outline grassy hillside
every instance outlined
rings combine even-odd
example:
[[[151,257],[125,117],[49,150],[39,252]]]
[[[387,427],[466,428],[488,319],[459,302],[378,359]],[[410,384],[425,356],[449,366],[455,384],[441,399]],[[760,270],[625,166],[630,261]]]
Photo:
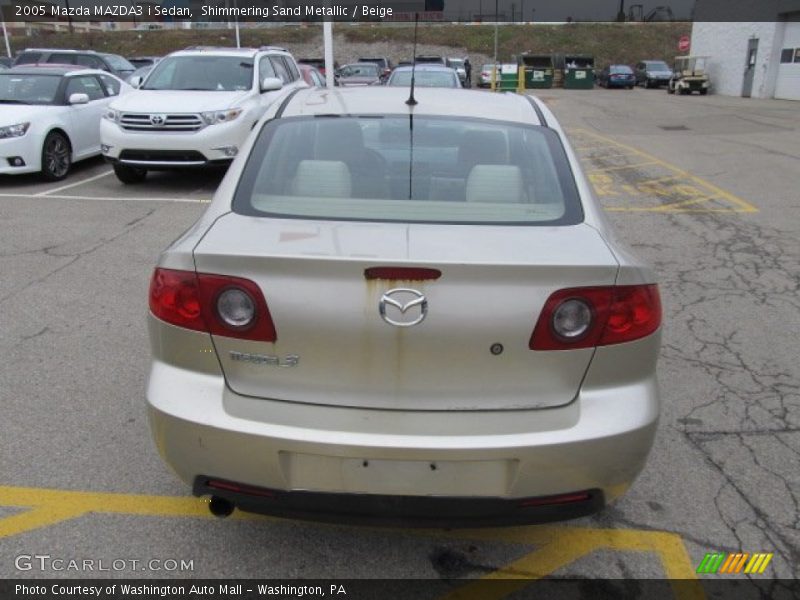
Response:
[[[651,24],[633,23],[626,24],[610,23],[575,23],[568,25],[503,25],[498,28],[498,54],[501,61],[509,60],[512,56],[525,53],[543,54],[558,53],[589,54],[595,56],[596,64],[603,66],[610,63],[633,63],[646,58],[672,59],[677,53],[677,42],[680,37],[691,33],[691,23],[655,23]],[[458,26],[430,24],[419,28],[419,43],[466,48],[470,52],[491,56],[494,52],[494,26]],[[354,42],[370,42],[389,39],[410,43],[413,39],[413,27],[396,27],[362,26],[349,29],[344,33],[346,40]]]
[[[235,46],[235,33],[233,29],[215,29],[211,30],[162,30],[144,31],[92,32],[87,34],[47,33],[36,36],[12,38],[12,52],[29,47],[67,48],[92,49],[99,51],[116,53],[124,56],[147,55],[163,55],[176,50],[196,45]],[[240,33],[242,46],[253,46],[311,42],[316,37],[321,38],[321,28],[317,26],[310,27],[289,26],[266,29],[242,29]]]
[[[675,55],[678,37],[691,33],[691,23],[618,24],[614,23],[575,23],[568,25],[504,25],[499,27],[499,55],[501,60],[508,60],[514,55],[525,53],[574,53],[595,55],[598,67],[610,63],[632,63],[645,58],[671,59]],[[235,45],[234,30],[211,30],[137,31],[93,33],[83,35],[53,34],[12,39],[14,51],[27,47],[40,46],[66,48],[88,48],[125,55],[160,55],[192,45]],[[494,46],[494,26],[421,24],[419,34],[421,51],[426,46],[449,47],[477,55],[492,56]],[[374,43],[391,44],[395,60],[410,57],[413,38],[413,26],[355,25],[335,25],[337,43],[369,44]],[[281,44],[300,54],[316,48],[320,55],[322,48],[321,25],[256,29],[241,29],[242,45]],[[337,58],[347,50],[337,46]]]

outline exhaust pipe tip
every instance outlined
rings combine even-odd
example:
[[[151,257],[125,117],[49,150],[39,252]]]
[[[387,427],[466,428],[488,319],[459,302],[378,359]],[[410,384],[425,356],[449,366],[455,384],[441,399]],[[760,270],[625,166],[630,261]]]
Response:
[[[210,512],[216,517],[223,518],[230,516],[235,511],[235,506],[233,502],[217,496],[212,496],[210,500],[209,507]]]

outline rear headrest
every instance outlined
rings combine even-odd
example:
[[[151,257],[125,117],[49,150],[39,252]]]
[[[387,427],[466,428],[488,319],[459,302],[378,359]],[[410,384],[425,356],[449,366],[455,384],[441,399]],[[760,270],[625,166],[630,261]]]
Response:
[[[296,196],[345,198],[352,196],[352,184],[350,170],[344,162],[338,161],[302,160],[298,165],[297,171],[292,184],[292,194]]]
[[[520,168],[514,165],[476,165],[470,172],[466,185],[466,200],[470,202],[501,203],[510,203],[514,204],[523,202],[524,190],[522,174]]]
[[[508,145],[504,132],[495,130],[468,129],[463,134],[459,146],[458,163],[469,169],[477,164],[490,165],[500,165],[509,163]]]
[[[364,146],[362,129],[357,121],[348,119],[340,120],[329,119],[320,123],[317,132],[315,144],[315,158],[322,160],[340,160],[352,156],[357,157],[363,152]]]

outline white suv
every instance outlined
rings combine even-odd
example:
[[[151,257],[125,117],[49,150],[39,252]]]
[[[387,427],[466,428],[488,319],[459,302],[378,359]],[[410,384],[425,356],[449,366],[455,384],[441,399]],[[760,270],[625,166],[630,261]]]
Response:
[[[117,176],[124,184],[144,181],[148,170],[163,170],[229,164],[236,155],[251,131],[270,105],[296,88],[306,87],[293,58],[286,50],[274,47],[247,49],[197,47],[173,53],[161,61],[143,82],[134,79],[130,82],[138,89],[110,105],[101,124],[101,146],[104,157],[113,165]]]

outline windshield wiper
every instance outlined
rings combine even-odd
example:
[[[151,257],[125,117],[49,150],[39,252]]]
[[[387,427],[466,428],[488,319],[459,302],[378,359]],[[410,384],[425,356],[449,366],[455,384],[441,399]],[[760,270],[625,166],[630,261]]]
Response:
[[[20,100],[12,99],[0,99],[0,103],[17,104],[23,104],[27,105],[32,103],[29,102]]]

